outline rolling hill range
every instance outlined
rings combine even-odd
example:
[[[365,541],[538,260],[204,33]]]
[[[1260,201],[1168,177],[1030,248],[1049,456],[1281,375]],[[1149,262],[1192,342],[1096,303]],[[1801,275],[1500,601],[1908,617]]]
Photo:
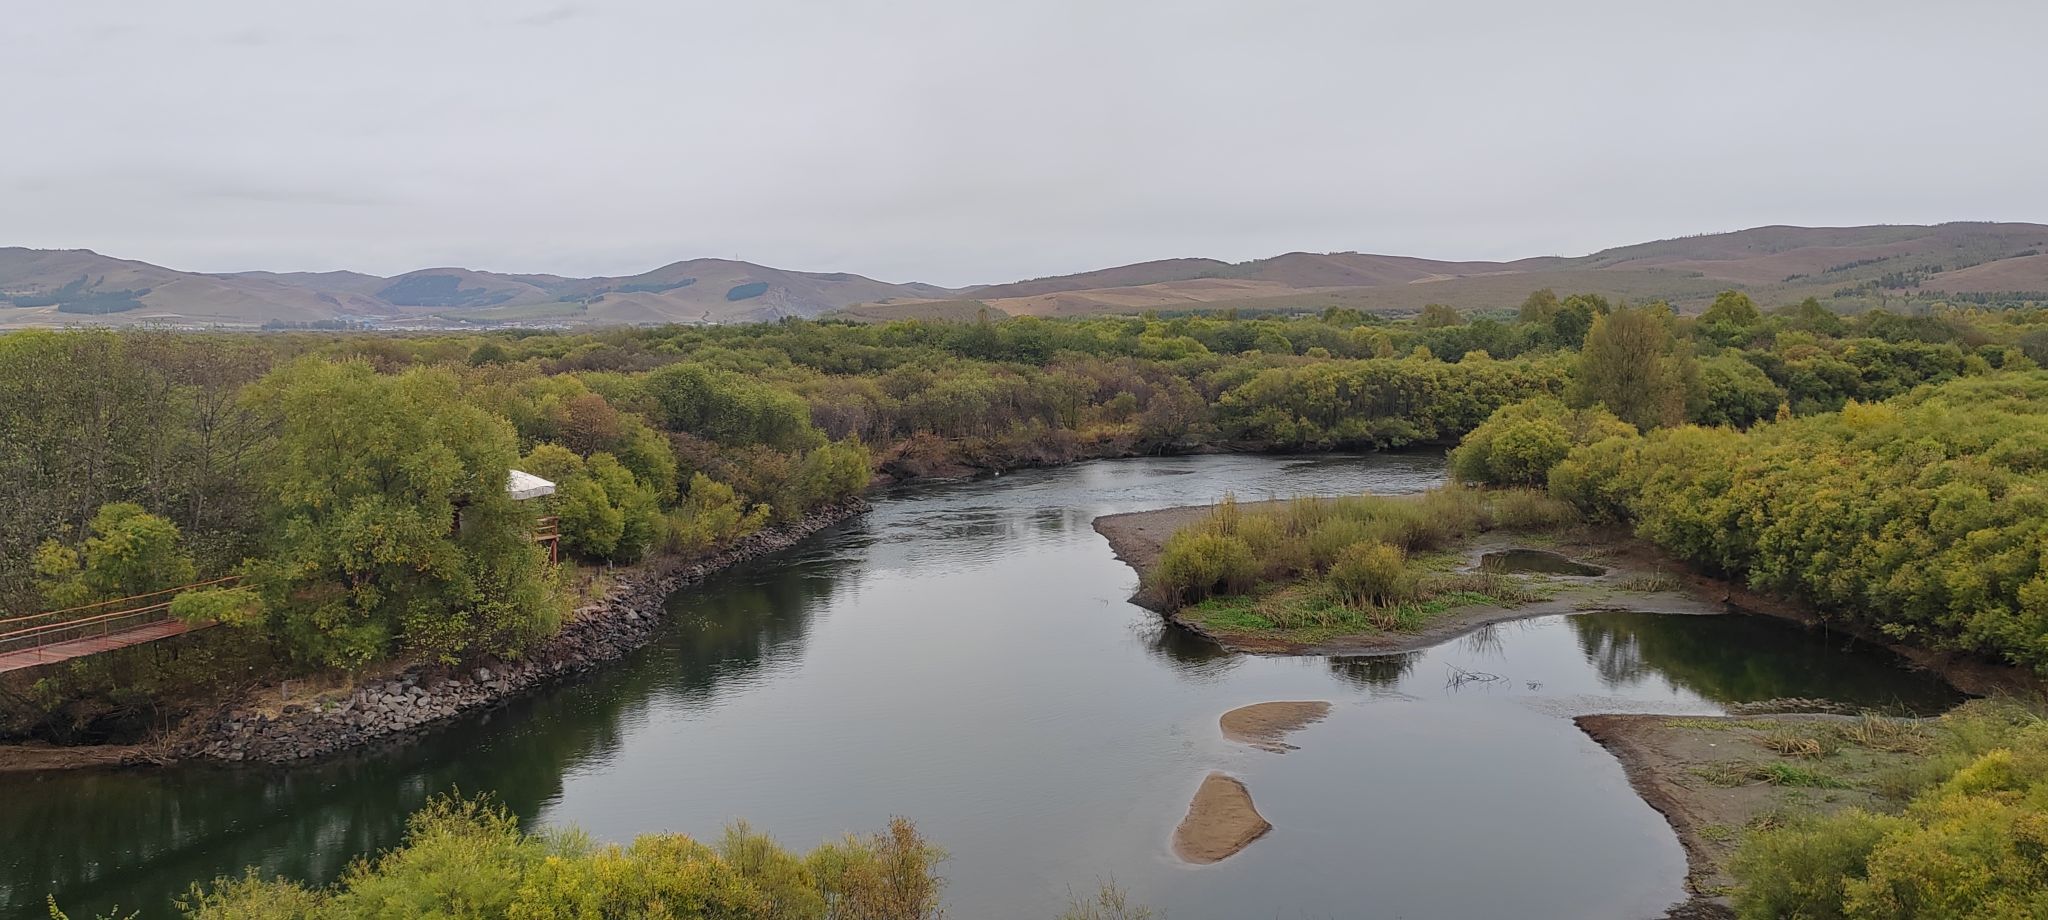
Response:
[[[1536,287],[1638,300],[1665,299],[1683,310],[1702,308],[1719,290],[1741,288],[1768,306],[1813,297],[1842,310],[1945,299],[2048,300],[2048,226],[2022,223],[1951,223],[1830,228],[1777,226],[1643,243],[1576,257],[1538,257],[1505,262],[1451,261],[1350,252],[1292,253],[1237,264],[1199,257],[1151,261],[1061,276],[960,289],[883,282],[854,274],[798,272],[721,259],[684,260],[633,276],[582,278],[433,267],[388,277],[346,271],[194,273],[77,250],[0,249],[0,328],[81,323],[237,326],[351,323],[390,328],[462,325],[724,323],[828,314],[868,320],[993,315],[1070,316],[1185,310],[1245,309],[1413,311],[1435,301],[1468,310],[1512,309]]]
[[[199,274],[105,256],[90,251],[0,248],[0,327],[85,323],[247,327],[266,324],[359,323],[388,328],[517,322],[591,324],[760,321],[789,316],[813,316],[850,305],[906,298],[928,300],[956,293],[935,285],[886,283],[853,274],[794,272],[730,260],[704,259],[677,262],[634,276],[585,278],[495,273],[455,268],[424,269],[386,278],[357,272]]]
[[[1630,245],[1575,258],[1542,257],[1506,262],[1456,262],[1356,253],[1294,253],[1243,263],[1187,259],[1150,262],[1087,273],[968,289],[955,298],[859,305],[843,311],[856,318],[972,317],[984,309],[1006,315],[1063,316],[1200,309],[1317,309],[1341,307],[1383,311],[1411,311],[1436,301],[1468,310],[1513,309],[1532,290],[1543,287],[1639,300],[1664,299],[1684,310],[1702,308],[1719,290],[1742,288],[1764,304],[1789,303],[1811,296],[1844,310],[1953,294],[2033,294],[2027,299],[2048,301],[2048,225],[2012,223],[1952,223],[1932,226],[1890,225],[1842,228],[1769,227]]]

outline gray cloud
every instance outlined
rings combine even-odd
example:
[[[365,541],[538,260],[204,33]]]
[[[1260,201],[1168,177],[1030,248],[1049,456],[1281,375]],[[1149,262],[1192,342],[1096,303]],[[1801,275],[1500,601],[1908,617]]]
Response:
[[[1245,260],[1291,249],[1383,251],[1460,259],[1577,252],[1650,238],[1757,225],[2048,219],[2034,45],[2048,30],[2048,6],[2017,0],[1976,0],[1935,9],[1901,0],[1722,3],[1709,9],[1572,0],[1549,4],[1041,0],[1037,2],[705,3],[623,0],[511,8],[495,2],[305,4],[199,0],[125,7],[116,19],[80,3],[24,6],[9,25],[39,38],[0,57],[0,123],[36,142],[0,145],[0,180],[17,189],[0,209],[0,245],[80,246],[197,270],[350,268],[387,273],[433,264],[569,274],[635,271],[678,258],[731,255],[780,266],[959,284],[1041,275],[1181,254]]]

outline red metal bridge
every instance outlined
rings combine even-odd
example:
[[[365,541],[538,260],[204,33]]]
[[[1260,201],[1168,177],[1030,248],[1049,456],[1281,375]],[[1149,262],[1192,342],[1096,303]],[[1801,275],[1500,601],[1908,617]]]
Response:
[[[234,585],[241,576],[231,576],[211,581],[165,589],[141,595],[24,616],[0,618],[0,673],[40,666],[171,637],[215,625],[211,622],[190,624],[170,616],[171,601],[181,592]]]

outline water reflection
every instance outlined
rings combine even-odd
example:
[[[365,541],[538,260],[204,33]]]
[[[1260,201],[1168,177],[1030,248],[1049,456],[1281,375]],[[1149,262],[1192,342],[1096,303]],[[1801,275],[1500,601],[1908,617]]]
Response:
[[[1960,694],[1933,673],[1905,670],[1890,651],[1820,628],[1805,628],[1759,616],[1705,616],[1602,612],[1572,616],[1568,620],[1582,650],[1607,687],[1619,689],[1654,684],[1683,689],[1718,702],[1755,701],[1824,694],[1827,698],[1854,706],[1912,712],[1938,711],[1957,702]]]
[[[1239,655],[1226,651],[1213,642],[1186,629],[1155,619],[1140,626],[1147,651],[1156,659],[1169,665],[1181,676],[1192,681],[1214,681],[1228,674],[1243,659]]]
[[[1332,657],[1327,661],[1332,674],[1361,689],[1372,690],[1391,690],[1398,687],[1408,677],[1423,656],[1417,652],[1384,655]]]
[[[411,741],[306,767],[235,770],[210,767],[11,778],[0,808],[0,915],[15,916],[56,892],[73,916],[89,916],[122,903],[154,917],[162,906],[122,892],[179,892],[192,882],[250,865],[266,876],[323,879],[336,877],[356,855],[394,846],[402,837],[405,817],[442,792],[489,792],[518,814],[530,818],[561,794],[563,776],[607,763],[622,743],[623,728],[654,704],[704,705],[727,687],[741,686],[798,658],[812,612],[829,599],[848,562],[842,558],[797,555],[728,574],[690,592],[711,598],[625,665],[603,669]]]
[[[1052,916],[1069,886],[1112,873],[1140,899],[1175,916],[1350,916],[1368,897],[1389,916],[1503,915],[1491,898],[1511,899],[1524,917],[1618,916],[1617,902],[1661,904],[1683,883],[1683,859],[1664,822],[1626,789],[1617,768],[1549,709],[1715,711],[1715,702],[1797,695],[1941,704],[1938,681],[1900,673],[1890,655],[1772,620],[1600,613],[1497,625],[1421,652],[1321,659],[1236,656],[1123,602],[1137,582],[1091,529],[1095,515],[1206,501],[1230,490],[1244,496],[1416,491],[1442,479],[1442,456],[1299,459],[1220,456],[1092,464],[898,493],[865,518],[787,552],[676,593],[658,640],[621,662],[394,748],[296,770],[184,770],[0,779],[0,916],[34,915],[53,890],[78,917],[124,903],[152,917],[189,882],[255,865],[264,873],[329,880],[354,856],[396,843],[406,815],[440,791],[492,792],[525,818],[579,824],[609,841],[659,829],[704,835],[741,816],[799,846],[909,815],[951,850],[949,898],[955,916]],[[1185,781],[1220,766],[1244,772],[1281,833],[1221,866],[1188,875],[1161,860],[1162,832],[1186,807]],[[1240,763],[1214,732],[1219,712],[1273,698],[1348,701],[1298,754]],[[1511,834],[1457,832],[1521,814],[1572,858],[1536,866]],[[1504,680],[1457,690],[1445,682],[1458,669],[1498,673]]]

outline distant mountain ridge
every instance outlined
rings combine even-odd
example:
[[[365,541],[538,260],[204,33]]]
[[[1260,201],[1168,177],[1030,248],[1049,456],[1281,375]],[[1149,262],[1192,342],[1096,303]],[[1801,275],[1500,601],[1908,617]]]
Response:
[[[1549,287],[1563,293],[1582,291],[1638,300],[1663,299],[1683,309],[1704,307],[1722,289],[1743,289],[1765,304],[1790,303],[1810,296],[1847,310],[1933,296],[2033,295],[2029,300],[2048,301],[2048,224],[1960,222],[1943,224],[1813,228],[1778,225],[1633,244],[1578,257],[1541,256],[1511,261],[1450,261],[1349,252],[1293,253],[1240,263],[1187,259],[1148,262],[1084,273],[967,289],[957,298],[861,305],[843,311],[850,316],[876,320],[916,316],[961,318],[981,314],[1059,316],[1170,310],[1351,308],[1403,312],[1437,301],[1468,310],[1513,309],[1534,289]]]
[[[1767,304],[1813,297],[1847,308],[1943,294],[1976,297],[2048,292],[2048,226],[2026,223],[1951,223],[1824,228],[1771,226],[1621,246],[1580,257],[1541,256],[1507,262],[1442,260],[1351,252],[1293,252],[1238,264],[1200,257],[1156,260],[1068,275],[956,289],[921,283],[889,283],[854,274],[791,271],[724,259],[687,259],[631,276],[576,278],[439,267],[386,277],[350,271],[195,273],[78,250],[0,249],[0,328],[78,323],[249,326],[359,323],[385,328],[457,325],[719,323],[838,314],[862,319],[993,314],[1051,316],[1226,308],[1411,310],[1436,301],[1471,310],[1511,308],[1540,286],[1636,299],[1666,299],[1683,308],[1705,304],[1718,290],[1740,287]]]
[[[758,321],[790,316],[812,316],[855,304],[905,298],[925,300],[954,295],[954,290],[929,284],[895,284],[846,273],[793,272],[732,260],[700,259],[676,262],[635,276],[585,278],[489,272],[450,267],[423,269],[389,277],[347,271],[192,273],[82,250],[0,249],[0,327],[83,323],[236,326],[361,323],[385,327],[513,322],[613,324]]]

